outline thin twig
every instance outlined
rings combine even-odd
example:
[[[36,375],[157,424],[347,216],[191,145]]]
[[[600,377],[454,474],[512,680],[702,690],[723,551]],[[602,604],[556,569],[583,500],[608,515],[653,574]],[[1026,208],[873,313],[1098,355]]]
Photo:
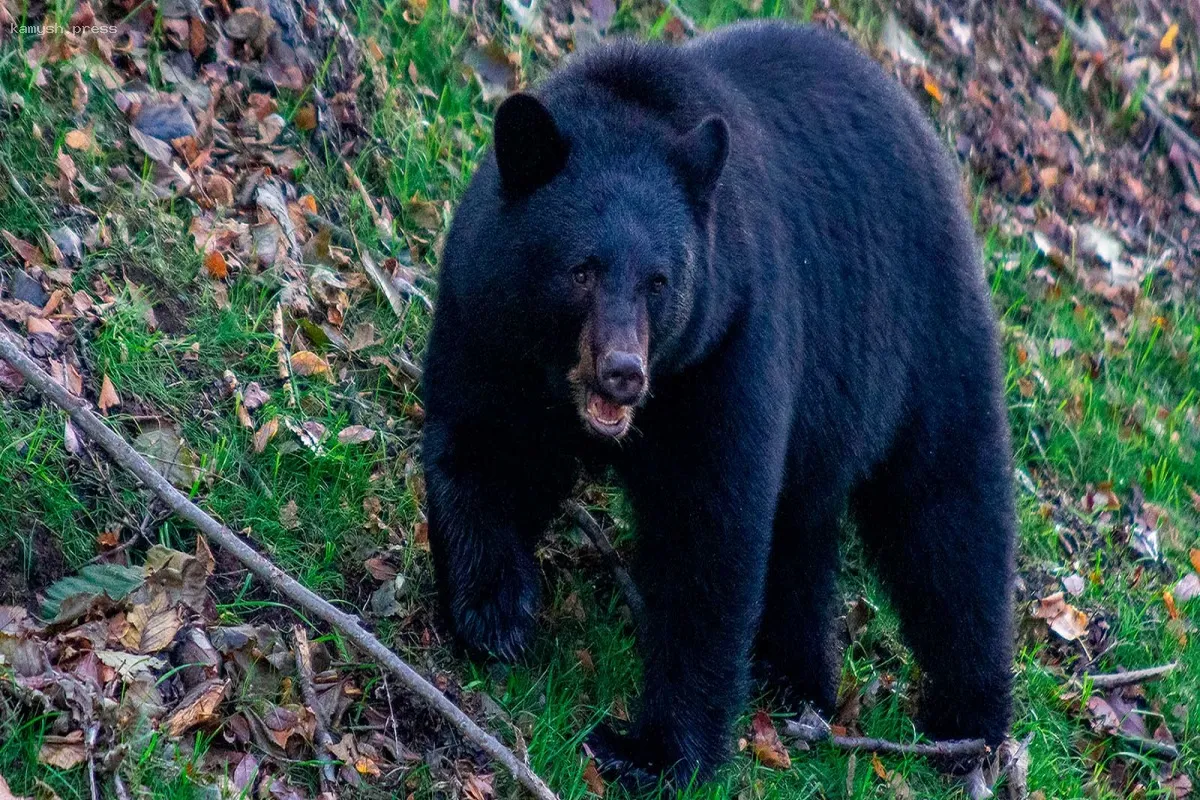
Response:
[[[1032,0],[1033,4],[1065,30],[1071,39],[1090,53],[1102,58],[1106,56],[1105,41],[1099,40],[1075,22],[1052,0]],[[1143,92],[1139,102],[1146,114],[1194,157],[1200,158],[1200,143],[1150,96],[1149,92]],[[1136,79],[1119,68],[1109,68],[1106,59],[1103,63],[1107,72],[1126,91],[1136,95],[1138,88]]]
[[[1156,757],[1168,761],[1176,760],[1181,756],[1178,748],[1172,744],[1151,739],[1126,734],[1119,731],[1114,734],[1122,741],[1132,746],[1140,754]]]
[[[813,712],[808,711],[799,720],[788,720],[785,724],[785,733],[793,738],[807,743],[828,742],[838,748],[850,750],[862,750],[877,753],[931,757],[961,757],[986,754],[988,747],[984,739],[956,740],[947,740],[928,743],[906,744],[883,739],[834,735],[830,725]]]
[[[1116,673],[1100,674],[1085,674],[1077,680],[1081,683],[1089,680],[1093,688],[1102,689],[1111,689],[1129,686],[1160,678],[1174,670],[1177,666],[1176,661],[1168,664],[1149,668]]]
[[[307,634],[302,625],[293,625],[293,643],[296,668],[302,697],[307,706],[312,710],[314,718],[314,748],[320,767],[320,781],[322,797],[336,797],[337,772],[330,748],[334,741],[328,729],[329,722],[325,717],[324,708],[318,703],[314,684],[311,652]]]
[[[639,589],[599,524],[586,508],[576,501],[569,501],[566,508],[573,519],[594,544],[608,564],[629,607],[636,624],[640,627],[645,617],[645,605]]]
[[[211,541],[232,555],[250,571],[309,615],[325,621],[358,649],[396,676],[402,684],[442,716],[467,739],[504,767],[536,797],[542,800],[557,800],[555,793],[516,755],[454,705],[446,696],[360,624],[357,618],[340,610],[290,576],[239,538],[234,532],[202,510],[176,489],[120,436],[112,430],[82,401],[73,397],[23,352],[7,330],[0,327],[0,357],[7,361],[39,392],[67,412],[78,427],[107,451],[117,464],[133,474],[179,516],[193,525]]]
[[[87,760],[89,791],[91,800],[100,800],[100,793],[96,775],[95,748],[100,727],[99,723],[91,723],[88,728],[85,737],[85,749]]]
[[[395,237],[388,222],[376,208],[372,197],[349,163],[344,161],[343,165],[352,188],[356,190],[367,207],[381,241],[390,244],[394,242]]]

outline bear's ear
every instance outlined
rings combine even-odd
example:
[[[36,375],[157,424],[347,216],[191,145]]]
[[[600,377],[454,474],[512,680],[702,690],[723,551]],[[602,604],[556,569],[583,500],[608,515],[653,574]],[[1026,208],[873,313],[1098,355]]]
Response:
[[[564,168],[566,162],[568,147],[548,109],[537,99],[528,94],[516,93],[507,98],[497,110],[494,122],[494,150],[504,191],[516,196],[523,196],[546,184]]]
[[[726,163],[729,147],[729,127],[722,117],[714,115],[706,118],[690,131],[676,138],[671,147],[671,160],[682,177],[685,189],[696,203],[707,203]]]

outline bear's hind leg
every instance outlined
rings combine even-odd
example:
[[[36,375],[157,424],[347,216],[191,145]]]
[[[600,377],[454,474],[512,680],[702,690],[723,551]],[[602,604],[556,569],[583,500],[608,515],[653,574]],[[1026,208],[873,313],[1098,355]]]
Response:
[[[993,748],[1004,739],[1009,721],[1012,662],[1011,606],[1014,517],[1007,437],[1000,410],[962,416],[962,429],[933,438],[927,425],[902,437],[890,458],[855,495],[854,508],[863,542],[900,618],[901,631],[921,667],[925,681],[920,701],[920,727],[933,739],[984,738]]]
[[[756,645],[756,655],[768,684],[782,692],[784,702],[790,706],[811,702],[822,714],[829,715],[835,710],[841,665],[841,643],[836,632],[838,594],[837,585],[840,528],[837,509],[831,503],[826,507],[809,495],[799,499],[787,492],[780,502],[776,514],[765,603]]]

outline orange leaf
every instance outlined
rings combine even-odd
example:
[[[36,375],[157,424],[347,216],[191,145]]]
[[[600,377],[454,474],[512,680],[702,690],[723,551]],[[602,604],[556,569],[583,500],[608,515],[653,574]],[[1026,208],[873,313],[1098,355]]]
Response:
[[[878,754],[872,754],[872,768],[875,773],[881,780],[888,781],[889,775],[878,756]]]
[[[940,104],[944,103],[943,95],[938,85],[931,74],[927,72],[924,75],[923,84],[925,91],[935,100]]]
[[[790,755],[782,743],[773,723],[768,714],[760,710],[755,715],[752,721],[752,731],[751,742],[755,758],[767,768],[787,770],[791,767]]]
[[[1174,47],[1177,36],[1179,32],[1179,27],[1178,23],[1172,23],[1161,39],[1159,45],[1160,50],[1167,52],[1171,51]]]
[[[298,204],[308,212],[312,214],[318,213],[318,207],[315,197],[311,194],[306,194],[299,198]]]
[[[214,250],[206,255],[204,261],[204,265],[210,277],[216,280],[224,280],[228,275],[228,265],[226,260],[222,253]]]
[[[102,412],[106,413],[111,408],[120,404],[121,400],[114,387],[107,373],[103,379],[98,405]]]
[[[1170,589],[1165,589],[1162,596],[1170,619],[1175,620],[1179,619],[1180,615],[1176,604],[1174,596]]]

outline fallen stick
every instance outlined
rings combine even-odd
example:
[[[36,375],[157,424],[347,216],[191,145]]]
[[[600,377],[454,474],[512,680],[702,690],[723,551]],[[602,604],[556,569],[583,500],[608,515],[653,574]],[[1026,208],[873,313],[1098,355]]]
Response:
[[[928,743],[907,744],[876,738],[843,736],[833,734],[831,727],[814,712],[808,711],[798,720],[785,721],[785,734],[797,740],[809,743],[827,742],[841,749],[860,750],[876,753],[933,757],[960,757],[985,754],[989,748],[983,739],[937,741]]]
[[[599,524],[586,508],[576,501],[569,501],[566,508],[575,522],[599,550],[609,566],[629,607],[636,624],[640,627],[645,616],[644,601],[636,584]]]
[[[1062,8],[1052,0],[1033,0],[1033,4],[1066,31],[1070,38],[1090,53],[1103,59],[1107,55],[1105,51],[1105,41],[1097,39],[1066,15]],[[1177,122],[1147,93],[1142,93],[1140,104],[1144,112],[1194,157],[1200,158],[1200,143],[1182,126]],[[1104,60],[1105,69],[1125,91],[1136,94],[1138,88],[1136,80],[1120,69],[1110,70]]]
[[[355,617],[342,611],[297,581],[241,540],[235,533],[202,510],[176,489],[119,435],[111,429],[82,401],[73,397],[20,349],[7,329],[0,328],[0,357],[18,371],[36,390],[66,411],[76,425],[111,456],[117,464],[133,474],[179,516],[194,525],[211,541],[235,557],[246,568],[310,615],[326,622],[356,647],[398,678],[400,682],[442,716],[465,737],[505,768],[539,800],[558,800],[554,792],[508,748],[480,727],[435,687],[361,625]]]
[[[1081,684],[1088,680],[1095,689],[1111,689],[1129,686],[1160,678],[1177,668],[1177,663],[1173,662],[1168,664],[1149,668],[1116,673],[1102,674],[1084,674],[1077,679]]]
[[[320,767],[320,785],[322,798],[338,798],[335,789],[337,781],[337,771],[331,753],[330,746],[335,743],[328,729],[328,721],[317,699],[314,683],[311,651],[307,633],[302,625],[293,625],[294,653],[298,679],[303,700],[312,711],[314,719],[314,747]]]

